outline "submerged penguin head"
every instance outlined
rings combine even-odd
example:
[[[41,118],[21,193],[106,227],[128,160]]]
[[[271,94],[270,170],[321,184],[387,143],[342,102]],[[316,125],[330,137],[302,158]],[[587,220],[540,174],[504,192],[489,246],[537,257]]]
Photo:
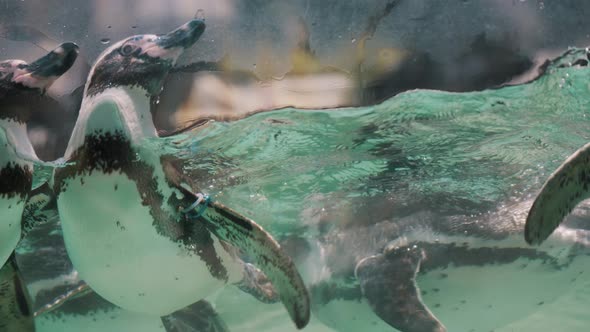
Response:
[[[14,90],[38,89],[43,92],[58,78],[71,68],[75,61],[78,55],[79,49],[77,45],[71,42],[65,42],[44,56],[36,60],[30,64],[22,60],[7,60],[0,62],[0,97],[4,97],[4,95],[14,95]]]
[[[202,34],[205,28],[205,23],[201,20],[194,19],[164,35],[138,35],[127,38],[113,45],[101,54],[90,72],[85,91],[85,95],[90,96],[98,94],[111,87],[126,86],[143,88],[148,94],[153,95],[159,93],[163,81],[166,76],[184,50],[194,44]]]

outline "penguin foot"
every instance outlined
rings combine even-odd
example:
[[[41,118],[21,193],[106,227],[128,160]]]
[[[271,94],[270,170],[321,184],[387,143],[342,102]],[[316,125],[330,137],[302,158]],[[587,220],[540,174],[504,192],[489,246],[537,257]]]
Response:
[[[235,285],[243,291],[250,294],[263,303],[275,303],[280,301],[279,295],[273,286],[270,280],[260,269],[249,263],[244,263],[244,278]]]

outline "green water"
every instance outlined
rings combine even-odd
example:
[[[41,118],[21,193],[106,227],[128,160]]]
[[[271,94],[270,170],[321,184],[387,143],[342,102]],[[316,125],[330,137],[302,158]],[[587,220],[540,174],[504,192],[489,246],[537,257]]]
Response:
[[[472,93],[452,93],[422,90],[406,92],[374,107],[316,110],[286,109],[262,113],[234,122],[214,122],[181,136],[168,139],[162,148],[186,160],[185,169],[206,193],[257,221],[279,239],[295,236],[313,239],[317,234],[318,211],[332,210],[331,221],[344,226],[356,223],[371,224],[386,219],[395,220],[423,210],[434,211],[443,215],[477,215],[532,198],[550,173],[569,155],[590,140],[590,97],[589,68],[569,65],[579,59],[586,59],[586,50],[571,50],[568,54],[549,67],[546,74],[531,83]],[[533,331],[550,330],[585,331],[588,322],[586,315],[590,296],[589,285],[581,281],[564,292],[563,297],[527,317],[516,318],[507,326],[497,326],[498,331]],[[221,315],[234,331],[279,331],[294,330],[280,305],[261,306],[233,290],[223,290],[214,300]],[[98,319],[113,324],[109,329],[126,331],[142,322],[142,331],[150,330],[146,325],[149,319],[117,312]],[[68,330],[52,321],[41,318],[41,331]],[[309,331],[331,331],[313,317]],[[151,330],[161,330],[157,320],[152,317]],[[74,320],[64,323],[74,329]]]
[[[288,109],[260,114],[235,122],[215,122],[188,135],[179,143],[188,162],[187,167],[200,182],[205,190],[268,227],[279,231],[294,228],[301,224],[300,213],[320,198],[328,196],[339,200],[360,198],[391,197],[392,204],[409,209],[419,209],[422,205],[465,213],[482,211],[508,199],[520,199],[537,191],[549,173],[574,151],[589,141],[588,120],[590,100],[589,71],[586,67],[558,67],[586,54],[581,49],[550,67],[547,74],[532,83],[473,93],[453,93],[420,90],[403,93],[375,107],[322,110],[304,110]]]

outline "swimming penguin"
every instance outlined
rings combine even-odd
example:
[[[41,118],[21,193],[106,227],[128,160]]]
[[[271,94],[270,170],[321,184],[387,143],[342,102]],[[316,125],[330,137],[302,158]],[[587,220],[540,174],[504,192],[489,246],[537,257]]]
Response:
[[[43,95],[49,86],[72,66],[78,54],[78,45],[68,42],[60,45],[49,53],[30,64],[22,60],[8,60],[0,62],[0,262],[4,265],[0,271],[0,293],[5,294],[0,300],[0,330],[13,331],[33,331],[34,327],[30,310],[30,302],[15,261],[13,251],[29,225],[20,224],[25,204],[31,192],[33,165],[38,159],[27,135],[26,122],[34,111],[43,111]]]
[[[159,94],[164,79],[184,50],[193,45],[203,32],[206,24],[199,20],[192,20],[165,35],[139,35],[130,37],[112,45],[100,55],[91,70],[85,86],[81,109],[64,157],[66,165],[54,170],[53,184],[67,250],[75,268],[96,293],[113,303],[129,310],[161,315],[166,315],[208,296],[228,283],[240,283],[246,289],[258,295],[269,294],[267,286],[249,282],[250,275],[266,275],[298,328],[303,328],[309,321],[309,300],[307,291],[295,266],[269,234],[251,220],[224,206],[207,198],[183,174],[175,157],[154,146],[158,139],[150,111],[150,97]],[[238,255],[245,255],[260,271],[239,259]]]
[[[317,222],[318,229],[307,229],[305,237],[290,236],[281,240],[283,249],[293,257],[309,286],[313,311],[317,319],[337,331],[348,332],[364,330],[381,331],[426,332],[484,330],[494,330],[520,320],[557,301],[565,291],[575,286],[579,276],[590,272],[587,259],[589,234],[574,241],[564,232],[551,245],[535,248],[527,247],[521,240],[522,228],[531,200],[501,205],[496,210],[480,215],[448,215],[435,210],[421,211],[402,217],[391,219],[394,214],[390,199],[372,197],[367,199],[355,198],[353,212],[341,199],[335,203],[328,197],[309,197],[318,208],[303,212],[302,218],[311,225]],[[506,303],[505,298],[512,295],[510,303]]]

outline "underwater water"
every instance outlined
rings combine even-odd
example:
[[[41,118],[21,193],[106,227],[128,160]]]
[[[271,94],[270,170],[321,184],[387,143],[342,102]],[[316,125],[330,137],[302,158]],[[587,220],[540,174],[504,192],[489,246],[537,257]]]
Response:
[[[510,238],[510,245],[529,249],[522,234],[526,212],[545,179],[567,157],[590,140],[590,85],[587,52],[574,48],[550,65],[538,79],[525,84],[469,93],[453,93],[424,90],[408,91],[372,107],[315,110],[285,109],[261,113],[234,122],[212,122],[162,143],[148,142],[185,160],[184,169],[206,194],[255,220],[272,234],[293,257],[310,288],[314,305],[308,331],[396,331],[371,312],[368,302],[361,297],[325,302],[312,287],[334,280],[346,280],[351,290],[359,287],[353,270],[360,259],[381,253],[386,246],[410,235],[435,242],[458,238],[470,247],[483,246],[494,248]],[[581,231],[571,237],[571,247],[550,252],[560,259],[569,259],[567,264],[554,269],[525,255],[507,264],[486,263],[484,257],[476,264],[427,269],[416,278],[424,302],[449,331],[586,331],[589,322],[590,284],[590,258],[583,252],[590,243]],[[42,315],[37,320],[38,331],[95,331],[164,331],[160,318],[125,312],[93,297]],[[61,245],[58,220],[34,232],[18,249],[32,294],[59,284],[63,291],[79,283]],[[295,330],[281,304],[263,304],[233,287],[227,287],[208,299],[231,331],[287,331]],[[576,214],[573,227],[582,227],[590,216],[583,206]],[[37,173],[39,183],[48,170]]]

